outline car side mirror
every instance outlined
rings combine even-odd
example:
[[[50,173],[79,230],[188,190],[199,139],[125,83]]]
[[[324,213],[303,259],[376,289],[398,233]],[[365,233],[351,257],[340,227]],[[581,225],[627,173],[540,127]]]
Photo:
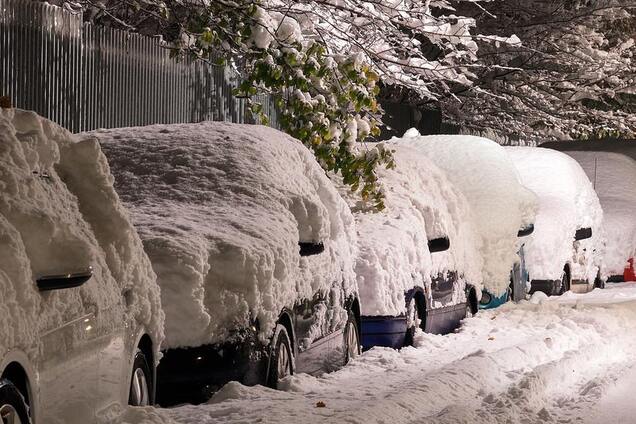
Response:
[[[92,277],[92,269],[90,266],[87,270],[77,273],[58,275],[43,276],[36,279],[36,283],[39,291],[46,291],[55,290],[78,287],[82,285]]]
[[[525,237],[532,234],[534,231],[534,224],[530,224],[520,229],[517,234],[517,237]]]
[[[313,242],[299,242],[300,256],[310,256],[319,254],[324,252],[324,244],[321,242],[317,243]]]
[[[581,228],[576,231],[575,236],[575,240],[580,240],[587,239],[592,237],[592,229],[588,227],[589,228]]]
[[[435,252],[439,252],[448,250],[450,246],[450,240],[446,237],[440,237],[442,238],[437,238],[429,240],[428,241],[428,246],[429,250],[431,253]]]

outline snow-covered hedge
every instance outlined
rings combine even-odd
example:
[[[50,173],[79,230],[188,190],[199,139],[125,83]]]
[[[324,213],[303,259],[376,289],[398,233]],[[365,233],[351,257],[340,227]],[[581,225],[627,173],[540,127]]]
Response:
[[[445,172],[448,178],[466,196],[472,211],[472,220],[471,224],[481,239],[481,255],[483,259],[483,285],[491,294],[500,295],[505,293],[509,284],[510,271],[517,260],[518,241],[517,234],[522,227],[534,222],[537,204],[536,196],[521,184],[515,168],[503,147],[486,138],[462,135],[421,136],[414,130],[410,130],[400,139],[394,139],[394,142],[412,147],[423,153]]]
[[[461,277],[458,283],[463,287],[455,291],[454,303],[464,301],[464,283],[472,283],[481,294],[481,271],[482,261],[478,251],[478,237],[474,234],[470,222],[470,210],[464,195],[449,182],[444,173],[423,154],[409,147],[386,143],[386,148],[393,150],[397,168],[378,170],[379,183],[386,197],[386,209],[380,212],[368,211],[355,202],[355,197],[348,196],[357,224],[359,255],[355,268],[360,292],[362,315],[395,316],[405,313],[405,291],[417,286],[430,290],[431,277],[447,271],[458,271]],[[450,239],[450,250],[430,254],[427,240],[445,236]]]
[[[604,267],[603,272],[606,276],[622,274],[628,258],[636,256],[636,161],[627,156],[617,153],[586,151],[567,151],[566,154],[576,159],[593,183],[603,209],[603,227],[605,231],[606,243],[604,255]]]
[[[143,251],[142,244],[114,190],[106,159],[95,141],[79,141],[71,133],[32,112],[14,109],[0,109],[0,294],[0,352],[7,347],[22,348],[35,357],[34,344],[38,335],[86,313],[92,305],[100,305],[100,324],[121,323],[123,316],[113,314],[121,302],[123,289],[132,288],[131,302],[127,312],[153,335],[158,346],[163,337],[163,314],[160,307],[160,294],[150,262]],[[93,267],[93,277],[79,289],[52,291],[43,295],[38,293],[34,279],[46,275],[56,275],[83,270],[89,266]]]
[[[560,279],[565,264],[569,264],[572,278],[594,281],[600,262],[602,233],[601,226],[603,215],[599,200],[589,179],[576,161],[564,153],[549,149],[528,147],[507,147],[507,151],[520,174],[523,184],[537,194],[539,201],[539,208],[535,223],[535,231],[527,240],[525,249],[526,265],[532,279]],[[592,227],[592,238],[576,242],[592,248],[579,248],[574,258],[574,236],[577,229]]]
[[[164,125],[96,131],[85,135],[98,137],[111,163],[118,191],[130,210],[158,276],[166,318],[166,347],[194,346],[223,340],[232,329],[249,325],[249,319],[259,319],[261,339],[265,340],[270,336],[280,312],[300,298],[311,298],[316,291],[329,291],[333,284],[344,284],[346,296],[357,290],[354,273],[355,241],[354,221],[349,209],[308,149],[292,137],[268,127],[214,122],[197,124]],[[324,242],[325,252],[313,256],[299,257],[299,242]],[[346,310],[336,310],[337,319],[346,320]]]

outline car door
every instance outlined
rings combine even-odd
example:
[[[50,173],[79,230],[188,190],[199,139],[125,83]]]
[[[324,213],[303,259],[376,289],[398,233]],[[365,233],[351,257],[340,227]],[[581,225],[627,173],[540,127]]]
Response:
[[[432,307],[437,308],[450,305],[453,299],[453,291],[457,277],[457,271],[446,271],[437,274],[437,276],[432,279],[431,286]]]
[[[120,296],[103,300],[97,321],[98,327],[96,336],[99,347],[99,358],[97,370],[98,390],[97,402],[95,406],[98,422],[109,422],[122,413],[127,404],[131,368],[130,359],[130,349],[126,349],[128,344],[133,343],[127,336],[133,333],[132,323],[126,317],[127,300],[131,295],[129,287],[125,287]]]
[[[315,373],[323,369],[324,364],[324,350],[328,349],[327,342],[324,338],[327,326],[326,322],[328,311],[328,292],[317,291],[311,299],[304,299],[298,303],[294,309],[295,319],[295,331],[297,343],[296,372]]]
[[[61,322],[43,323],[40,334],[41,346],[38,364],[40,401],[40,415],[45,423],[59,424],[83,424],[95,422],[94,404],[96,399],[98,351],[96,347],[97,305],[83,303],[79,292],[81,288],[77,287],[42,293],[43,316],[55,316],[59,313],[62,318]],[[47,309],[55,309],[57,313],[47,313]],[[99,284],[95,280],[85,284]]]

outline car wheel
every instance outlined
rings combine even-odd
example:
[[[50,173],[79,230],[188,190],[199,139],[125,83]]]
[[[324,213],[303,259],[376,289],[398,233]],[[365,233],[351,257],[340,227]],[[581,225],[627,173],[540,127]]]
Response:
[[[0,380],[0,423],[5,424],[26,424],[30,423],[30,419],[27,405],[23,396],[15,386],[14,384],[7,380]]]
[[[282,379],[290,375],[293,375],[293,359],[290,340],[286,329],[283,325],[278,324],[275,330],[275,342],[273,345],[269,368],[268,382],[268,386],[275,389],[279,389],[279,384]]]
[[[142,351],[138,349],[134,358],[129,395],[129,405],[136,406],[146,406],[151,404],[152,375],[146,357]]]
[[[559,293],[557,294],[561,295],[565,293],[570,290],[570,283],[567,272],[564,270],[562,275]]]
[[[414,343],[414,338],[416,330],[421,324],[417,302],[414,297],[410,303],[407,309],[407,328],[404,345],[407,346],[412,346]]]
[[[345,364],[349,362],[360,354],[360,341],[357,323],[354,315],[350,314],[346,325],[344,334],[345,342]]]
[[[597,288],[604,289],[605,287],[605,283],[607,283],[603,280],[598,272],[594,282],[594,287]]]

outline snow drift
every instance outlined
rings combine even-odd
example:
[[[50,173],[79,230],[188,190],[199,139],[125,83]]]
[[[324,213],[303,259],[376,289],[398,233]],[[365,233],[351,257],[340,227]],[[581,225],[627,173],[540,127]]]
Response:
[[[387,143],[386,147],[395,150],[396,168],[389,170],[381,168],[376,172],[385,196],[386,209],[380,212],[367,211],[356,202],[357,197],[347,196],[353,210],[357,225],[359,253],[355,269],[360,292],[362,315],[397,316],[405,313],[405,292],[417,286],[430,290],[431,278],[448,271],[458,271],[460,277],[457,283],[463,286],[454,293],[460,295],[452,303],[464,302],[464,283],[472,283],[481,294],[481,258],[478,253],[478,239],[470,226],[470,212],[466,199],[448,180],[441,170],[425,156],[412,148]],[[450,249],[444,252],[429,253],[427,240],[447,236],[450,241]],[[343,193],[348,193],[348,188],[343,186]]]
[[[537,194],[539,199],[539,209],[535,223],[535,230],[526,243],[526,265],[532,279],[559,280],[566,263],[570,265],[572,279],[594,281],[600,264],[601,245],[598,241],[602,239],[601,225],[603,214],[598,198],[588,178],[577,162],[564,153],[549,149],[528,147],[509,147],[507,150],[519,172],[524,185]],[[575,242],[574,235],[577,229],[592,227],[592,238]]]
[[[111,163],[118,191],[129,208],[158,276],[166,318],[166,347],[196,346],[219,341],[227,337],[231,330],[249,325],[251,319],[258,319],[261,340],[269,339],[282,308],[292,306],[300,298],[311,298],[316,291],[328,291],[336,284],[342,284],[347,297],[357,290],[353,270],[355,251],[355,234],[353,218],[350,211],[312,155],[300,142],[279,131],[267,127],[216,122],[206,122],[198,124],[164,125],[96,131],[85,135],[98,137]],[[299,257],[299,242],[323,242],[325,250],[319,255]],[[347,319],[345,309],[335,311],[343,321]]]
[[[106,159],[95,141],[79,141],[71,133],[32,112],[15,109],[0,109],[0,256],[0,313],[3,317],[0,327],[0,352],[7,348],[24,349],[34,360],[38,354],[35,344],[39,335],[85,313],[93,305],[100,305],[100,323],[121,323],[122,319],[133,318],[147,329],[157,342],[156,353],[163,336],[163,317],[155,274],[129,219],[114,190]],[[51,291],[42,296],[37,290],[35,279],[44,275],[57,275],[83,270],[93,267],[93,277],[79,289]],[[113,315],[120,303],[124,288],[133,289],[127,317]]]
[[[447,177],[467,198],[472,212],[470,223],[481,240],[481,256],[483,260],[483,285],[491,294],[500,295],[505,293],[509,284],[510,272],[518,258],[517,252],[519,245],[517,234],[519,229],[534,222],[537,204],[536,196],[519,182],[518,174],[503,148],[495,142],[482,137],[459,135],[420,136],[416,130],[410,130],[401,138],[393,138],[394,143],[409,146],[423,153],[446,173]]]
[[[528,147],[508,147],[507,150],[520,174],[523,184],[538,195],[539,207],[535,223],[535,231],[528,239],[525,246],[526,266],[532,279],[559,280],[566,263],[570,265],[572,279],[594,281],[600,261],[602,233],[601,228],[603,213],[597,196],[588,178],[577,162],[564,153],[549,149]],[[592,238],[575,242],[574,236],[577,229],[592,227]]]
[[[593,183],[603,209],[603,227],[605,231],[606,243],[604,258],[604,276],[622,275],[624,268],[627,264],[627,259],[636,256],[636,161],[629,157],[618,153],[613,153],[589,151],[567,151],[566,154],[574,158],[581,166],[589,178]]]

